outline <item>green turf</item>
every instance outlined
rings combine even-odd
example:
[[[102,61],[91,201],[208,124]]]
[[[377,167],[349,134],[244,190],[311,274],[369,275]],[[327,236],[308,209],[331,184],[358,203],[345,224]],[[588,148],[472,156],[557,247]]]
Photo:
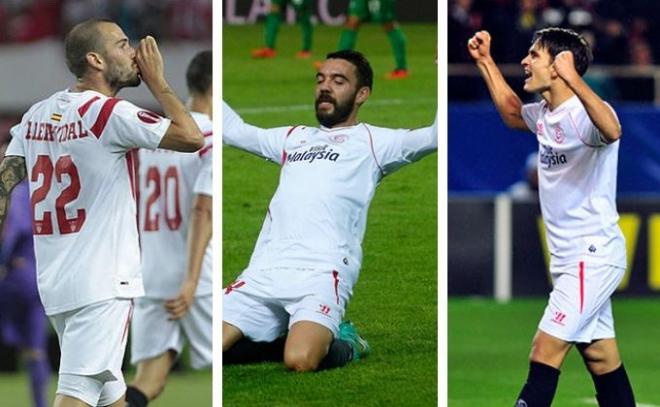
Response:
[[[457,407],[509,406],[513,404],[526,378],[531,340],[546,303],[545,299],[531,300],[516,300],[505,306],[490,300],[450,299],[448,308],[449,322],[448,339],[449,405]],[[619,347],[636,395],[637,403],[648,405],[660,405],[660,394],[658,382],[660,354],[655,346],[660,335],[660,326],[657,322],[660,314],[660,303],[655,299],[631,299],[615,298],[613,304]],[[558,389],[553,405],[562,407],[595,406],[593,384],[577,352],[572,350],[563,366]]]
[[[437,396],[437,218],[437,167],[435,154],[383,180],[371,206],[364,244],[364,263],[347,314],[371,345],[372,353],[367,359],[341,369],[311,374],[286,373],[282,364],[225,367],[223,390],[224,405],[266,406],[313,405],[435,405]],[[298,27],[283,26],[279,40],[279,56],[274,60],[256,61],[249,57],[249,50],[260,45],[263,26],[225,27],[223,62],[223,97],[250,123],[264,127],[298,124],[316,125],[313,110],[314,71],[311,60],[297,60],[293,56],[299,45]],[[371,124],[388,127],[423,127],[432,122],[436,108],[436,26],[404,25],[403,29],[409,41],[409,63],[412,75],[409,79],[398,82],[386,81],[381,77],[394,66],[387,39],[379,27],[368,25],[359,34],[358,47],[368,55],[375,72],[374,94],[361,111],[360,119]],[[279,172],[278,166],[231,148],[224,148],[223,154],[223,281],[226,285],[247,265],[270,199],[275,189]],[[339,28],[318,27],[315,32],[315,49],[317,55],[332,51],[339,39]],[[298,110],[253,114],[250,108],[306,105]]]
[[[189,371],[184,373],[175,373],[170,376],[165,390],[157,400],[148,405],[152,407],[211,406],[211,371]],[[26,372],[17,374],[0,374],[0,405],[10,407],[20,407],[32,405],[27,384],[28,377]],[[50,401],[54,398],[56,387],[56,378],[52,378],[50,388]],[[125,375],[128,380],[132,379],[132,374]]]

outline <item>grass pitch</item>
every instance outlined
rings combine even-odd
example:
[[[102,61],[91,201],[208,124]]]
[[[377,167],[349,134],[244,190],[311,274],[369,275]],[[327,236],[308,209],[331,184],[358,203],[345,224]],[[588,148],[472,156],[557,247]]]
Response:
[[[529,354],[531,341],[546,303],[546,299],[515,300],[509,304],[503,305],[490,300],[460,299],[450,299],[448,339],[449,407],[512,406],[527,376]],[[633,387],[638,405],[647,407],[660,406],[660,395],[658,381],[660,354],[657,350],[657,342],[660,337],[660,326],[657,322],[660,314],[660,303],[655,299],[614,298],[613,304],[618,342],[621,354]],[[558,389],[553,405],[564,407],[596,406],[592,381],[582,362],[578,352],[572,349],[562,368]]]
[[[211,371],[188,371],[180,373],[174,373],[170,375],[166,388],[159,398],[148,405],[158,407],[203,406],[211,406]],[[28,386],[28,376],[26,372],[15,374],[0,374],[0,394],[2,398],[0,405],[5,406],[18,407],[31,406],[31,399]],[[49,397],[51,403],[55,396],[57,377],[52,375],[50,386]],[[129,381],[133,377],[133,373],[125,373],[125,378]]]
[[[437,155],[434,154],[384,179],[377,191],[369,212],[369,220],[363,247],[364,257],[362,270],[346,315],[370,343],[373,352],[367,359],[340,369],[310,374],[287,373],[282,364],[268,364],[225,367],[223,374],[223,404],[235,406],[352,405],[437,405]],[[317,126],[313,110],[314,71],[311,62],[336,48],[340,31],[339,27],[316,27],[314,43],[315,59],[299,60],[293,57],[300,45],[299,29],[295,26],[282,26],[278,40],[278,57],[271,60],[252,60],[249,50],[262,46],[263,26],[223,27],[223,98],[249,123],[263,127],[301,124]],[[437,106],[436,45],[436,27],[432,25],[406,25],[402,27],[408,39],[408,55],[411,77],[399,82],[385,81],[383,76],[394,67],[388,40],[379,26],[367,25],[359,33],[358,48],[368,56],[374,70],[374,94],[361,110],[360,120],[379,126],[411,128],[427,126],[433,121]],[[279,166],[226,146],[223,151],[223,284],[231,282],[247,265],[270,199],[277,185]]]

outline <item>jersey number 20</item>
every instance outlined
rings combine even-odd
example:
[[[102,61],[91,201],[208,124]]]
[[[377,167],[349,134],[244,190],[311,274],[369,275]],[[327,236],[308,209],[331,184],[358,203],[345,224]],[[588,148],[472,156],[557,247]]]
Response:
[[[161,206],[163,209],[165,222],[169,230],[173,231],[178,230],[182,222],[182,218],[179,197],[179,176],[176,167],[170,165],[162,175],[158,167],[152,166],[148,168],[146,175],[146,187],[153,185],[153,189],[147,198],[145,212],[143,231],[159,231],[159,226],[160,214],[152,212],[154,204],[157,204],[162,195],[164,202]]]

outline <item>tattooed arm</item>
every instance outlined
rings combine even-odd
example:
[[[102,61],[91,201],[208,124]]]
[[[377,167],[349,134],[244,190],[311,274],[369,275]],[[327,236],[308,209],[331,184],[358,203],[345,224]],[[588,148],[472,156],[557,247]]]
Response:
[[[0,164],[0,233],[3,229],[4,222],[9,206],[9,196],[13,188],[26,177],[26,169],[24,157],[18,156],[6,156]]]

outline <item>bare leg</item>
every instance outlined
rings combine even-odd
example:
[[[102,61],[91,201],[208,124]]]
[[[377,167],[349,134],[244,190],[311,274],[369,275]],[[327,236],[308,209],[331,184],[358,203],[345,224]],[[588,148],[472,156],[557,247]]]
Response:
[[[597,375],[602,375],[616,370],[621,364],[621,360],[618,349],[616,339],[612,338],[593,341],[588,344],[578,344],[577,347],[582,356],[586,366],[591,373]]]
[[[559,369],[563,363],[566,356],[571,347],[571,344],[544,332],[540,330],[538,330],[533,340],[531,353],[530,356],[530,361],[544,364]]]
[[[223,330],[222,337],[223,347],[223,352],[227,350],[239,340],[243,337],[243,333],[236,327],[230,324],[223,321],[223,326],[222,324]]]
[[[309,321],[299,321],[292,325],[288,335],[285,347],[284,358],[285,364],[288,369],[300,372],[312,371],[316,370],[323,359],[327,354],[331,343],[333,339],[333,334],[329,329],[317,323]]]
[[[579,344],[578,348],[588,369],[591,373],[599,406],[604,407],[635,407],[635,402],[634,393],[625,369],[621,361],[616,341],[613,337],[594,341],[588,344]]]
[[[143,393],[150,401],[156,399],[164,390],[168,375],[176,357],[176,353],[170,350],[160,355],[150,359],[144,360],[138,363],[136,375],[131,385]]]

